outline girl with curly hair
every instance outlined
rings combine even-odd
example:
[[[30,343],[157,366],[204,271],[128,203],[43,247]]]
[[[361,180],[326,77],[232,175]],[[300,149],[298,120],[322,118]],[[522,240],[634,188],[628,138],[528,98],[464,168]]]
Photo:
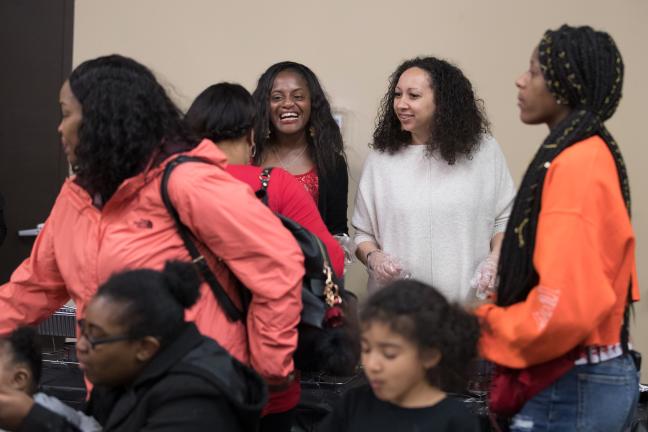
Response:
[[[475,294],[470,287],[483,291],[493,287],[500,246],[514,194],[513,183],[504,157],[497,142],[488,135],[489,125],[480,101],[476,99],[471,83],[455,65],[433,57],[405,60],[391,76],[388,90],[383,99],[373,137],[373,150],[365,162],[356,199],[352,224],[356,231],[357,256],[367,267],[370,275],[368,288],[371,292],[392,279],[411,276],[435,286],[451,300],[466,301]]]
[[[349,390],[334,410],[317,430],[327,432],[402,431],[476,432],[480,430],[477,418],[464,405],[462,401],[449,397],[446,392],[461,389],[468,369],[476,355],[479,327],[477,319],[458,305],[449,303],[439,291],[416,280],[400,280],[392,283],[369,298],[360,315],[362,334],[362,363],[369,385]]]
[[[203,260],[194,261],[208,265],[236,307],[241,308],[237,280],[243,283],[252,293],[247,316],[241,320],[229,320],[224,308],[232,305],[218,302],[206,282],[201,285],[201,295],[195,306],[187,311],[187,318],[195,322],[201,333],[216,340],[236,358],[256,369],[269,385],[284,388],[294,381],[293,353],[297,344],[297,325],[300,320],[303,255],[294,238],[269,209],[258,200],[248,186],[235,179],[225,171],[226,157],[209,139],[199,141],[193,138],[180,112],[148,68],[129,58],[113,55],[87,61],[78,66],[63,85],[60,94],[62,118],[59,128],[62,142],[75,174],[65,182],[29,257],[14,271],[9,282],[0,287],[0,335],[19,325],[35,323],[46,318],[71,298],[75,302],[78,315],[83,316],[88,302],[100,284],[116,271],[143,268],[161,269],[167,260],[191,261],[191,256],[161,198],[162,177],[167,165],[180,155],[199,158],[206,163],[184,163],[175,168],[168,182],[168,196],[182,222],[196,238]]]
[[[572,27],[565,25],[556,30],[548,30],[532,53],[529,68],[517,80],[520,119],[526,124],[547,124],[549,133],[537,151],[524,176],[513,209],[502,246],[496,304],[483,305],[475,311],[484,323],[480,349],[486,358],[505,368],[495,378],[495,383],[507,383],[493,393],[491,407],[508,416],[514,415],[511,428],[516,431],[623,431],[630,426],[638,395],[638,373],[628,344],[629,304],[639,299],[635,252],[635,237],[630,218],[630,196],[628,174],[618,145],[604,124],[614,113],[621,99],[624,65],[619,50],[609,34],[586,27]],[[522,395],[513,401],[511,395]]]
[[[257,105],[257,117],[254,129],[257,152],[254,158],[254,165],[279,167],[294,175],[304,186],[313,198],[330,233],[343,237],[348,233],[347,216],[348,174],[341,132],[332,115],[329,103],[316,75],[306,66],[292,61],[284,61],[271,66],[261,75],[253,95]]]

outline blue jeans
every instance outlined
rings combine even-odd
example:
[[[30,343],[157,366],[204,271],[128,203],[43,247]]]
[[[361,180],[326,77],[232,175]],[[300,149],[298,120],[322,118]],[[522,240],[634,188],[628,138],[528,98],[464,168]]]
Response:
[[[597,364],[575,366],[566,374],[526,403],[518,414],[512,418],[510,431],[558,432],[556,431],[618,432],[625,431],[630,425],[637,405],[639,393],[638,391],[639,375],[630,356],[626,355]]]

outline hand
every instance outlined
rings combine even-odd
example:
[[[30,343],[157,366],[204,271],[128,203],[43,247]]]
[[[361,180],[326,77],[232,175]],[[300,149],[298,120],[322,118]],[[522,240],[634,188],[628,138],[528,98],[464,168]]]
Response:
[[[498,255],[491,253],[486,259],[479,264],[473,277],[470,282],[471,288],[475,290],[476,297],[483,300],[493,297],[495,293],[495,286],[497,274],[498,261],[499,257]]]
[[[395,279],[402,277],[407,277],[407,273],[403,269],[402,265],[398,259],[380,250],[375,250],[369,254],[367,261],[367,265],[369,272],[374,278],[379,285],[383,285]]]
[[[20,391],[8,388],[3,386],[4,387],[0,387],[0,428],[11,430],[17,430],[26,418],[34,403],[33,399],[25,393]]]
[[[357,246],[353,240],[346,234],[337,234],[333,236],[343,249],[345,257],[345,265],[351,265],[355,260],[355,255],[357,248]]]

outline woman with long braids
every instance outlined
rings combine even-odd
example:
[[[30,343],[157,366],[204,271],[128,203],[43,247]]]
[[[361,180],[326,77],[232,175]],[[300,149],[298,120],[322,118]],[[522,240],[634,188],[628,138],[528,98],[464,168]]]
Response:
[[[365,162],[359,184],[352,223],[356,231],[354,240],[358,246],[357,256],[367,267],[369,274],[368,290],[372,292],[393,279],[411,276],[436,287],[451,301],[466,302],[474,298],[477,289],[486,291],[493,286],[499,250],[515,193],[513,182],[499,144],[489,133],[489,124],[481,102],[477,97],[470,82],[459,68],[444,60],[432,57],[410,59],[402,63],[391,76],[387,92],[383,99],[373,137],[372,151]]]
[[[258,113],[254,130],[257,152],[253,161],[255,165],[279,167],[291,173],[301,182],[317,204],[322,218],[331,234],[342,237],[348,233],[347,216],[348,174],[341,132],[332,115],[329,103],[316,75],[306,66],[292,61],[284,61],[271,66],[261,75],[253,95],[257,105]]]
[[[529,69],[518,78],[520,118],[526,124],[547,124],[550,131],[526,171],[507,227],[499,265],[499,284],[496,304],[480,306],[476,311],[483,324],[481,354],[498,365],[513,368],[495,375],[495,383],[502,384],[502,376],[525,376],[524,396],[507,408],[510,414],[520,409],[510,425],[515,431],[622,431],[630,420],[636,404],[638,373],[628,349],[628,306],[639,297],[635,259],[635,239],[630,219],[630,196],[627,172],[618,146],[604,124],[614,113],[621,97],[624,67],[621,56],[612,38],[606,33],[587,27],[564,26],[557,30],[547,31],[532,55]],[[506,388],[494,389],[494,401],[522,383],[514,380]]]

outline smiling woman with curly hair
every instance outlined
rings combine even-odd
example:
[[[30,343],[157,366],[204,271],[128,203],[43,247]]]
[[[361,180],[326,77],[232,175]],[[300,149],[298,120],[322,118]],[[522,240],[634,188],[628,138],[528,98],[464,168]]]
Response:
[[[489,124],[480,100],[476,98],[471,83],[455,65],[433,57],[411,59],[402,63],[392,75],[380,108],[371,152],[365,163],[359,186],[352,223],[356,231],[357,255],[367,266],[370,275],[369,286],[370,292],[392,279],[411,276],[438,287],[451,300],[466,301],[476,288],[481,294],[493,287],[500,246],[514,194],[513,183],[504,157],[497,142],[489,135]]]
[[[346,159],[341,131],[333,117],[327,97],[315,73],[305,65],[290,61],[283,61],[270,66],[260,77],[253,95],[257,106],[258,113],[254,129],[257,152],[254,158],[254,164],[262,166],[278,166],[294,175],[312,196],[329,231],[334,235],[343,235],[347,233],[347,203],[348,179]]]

